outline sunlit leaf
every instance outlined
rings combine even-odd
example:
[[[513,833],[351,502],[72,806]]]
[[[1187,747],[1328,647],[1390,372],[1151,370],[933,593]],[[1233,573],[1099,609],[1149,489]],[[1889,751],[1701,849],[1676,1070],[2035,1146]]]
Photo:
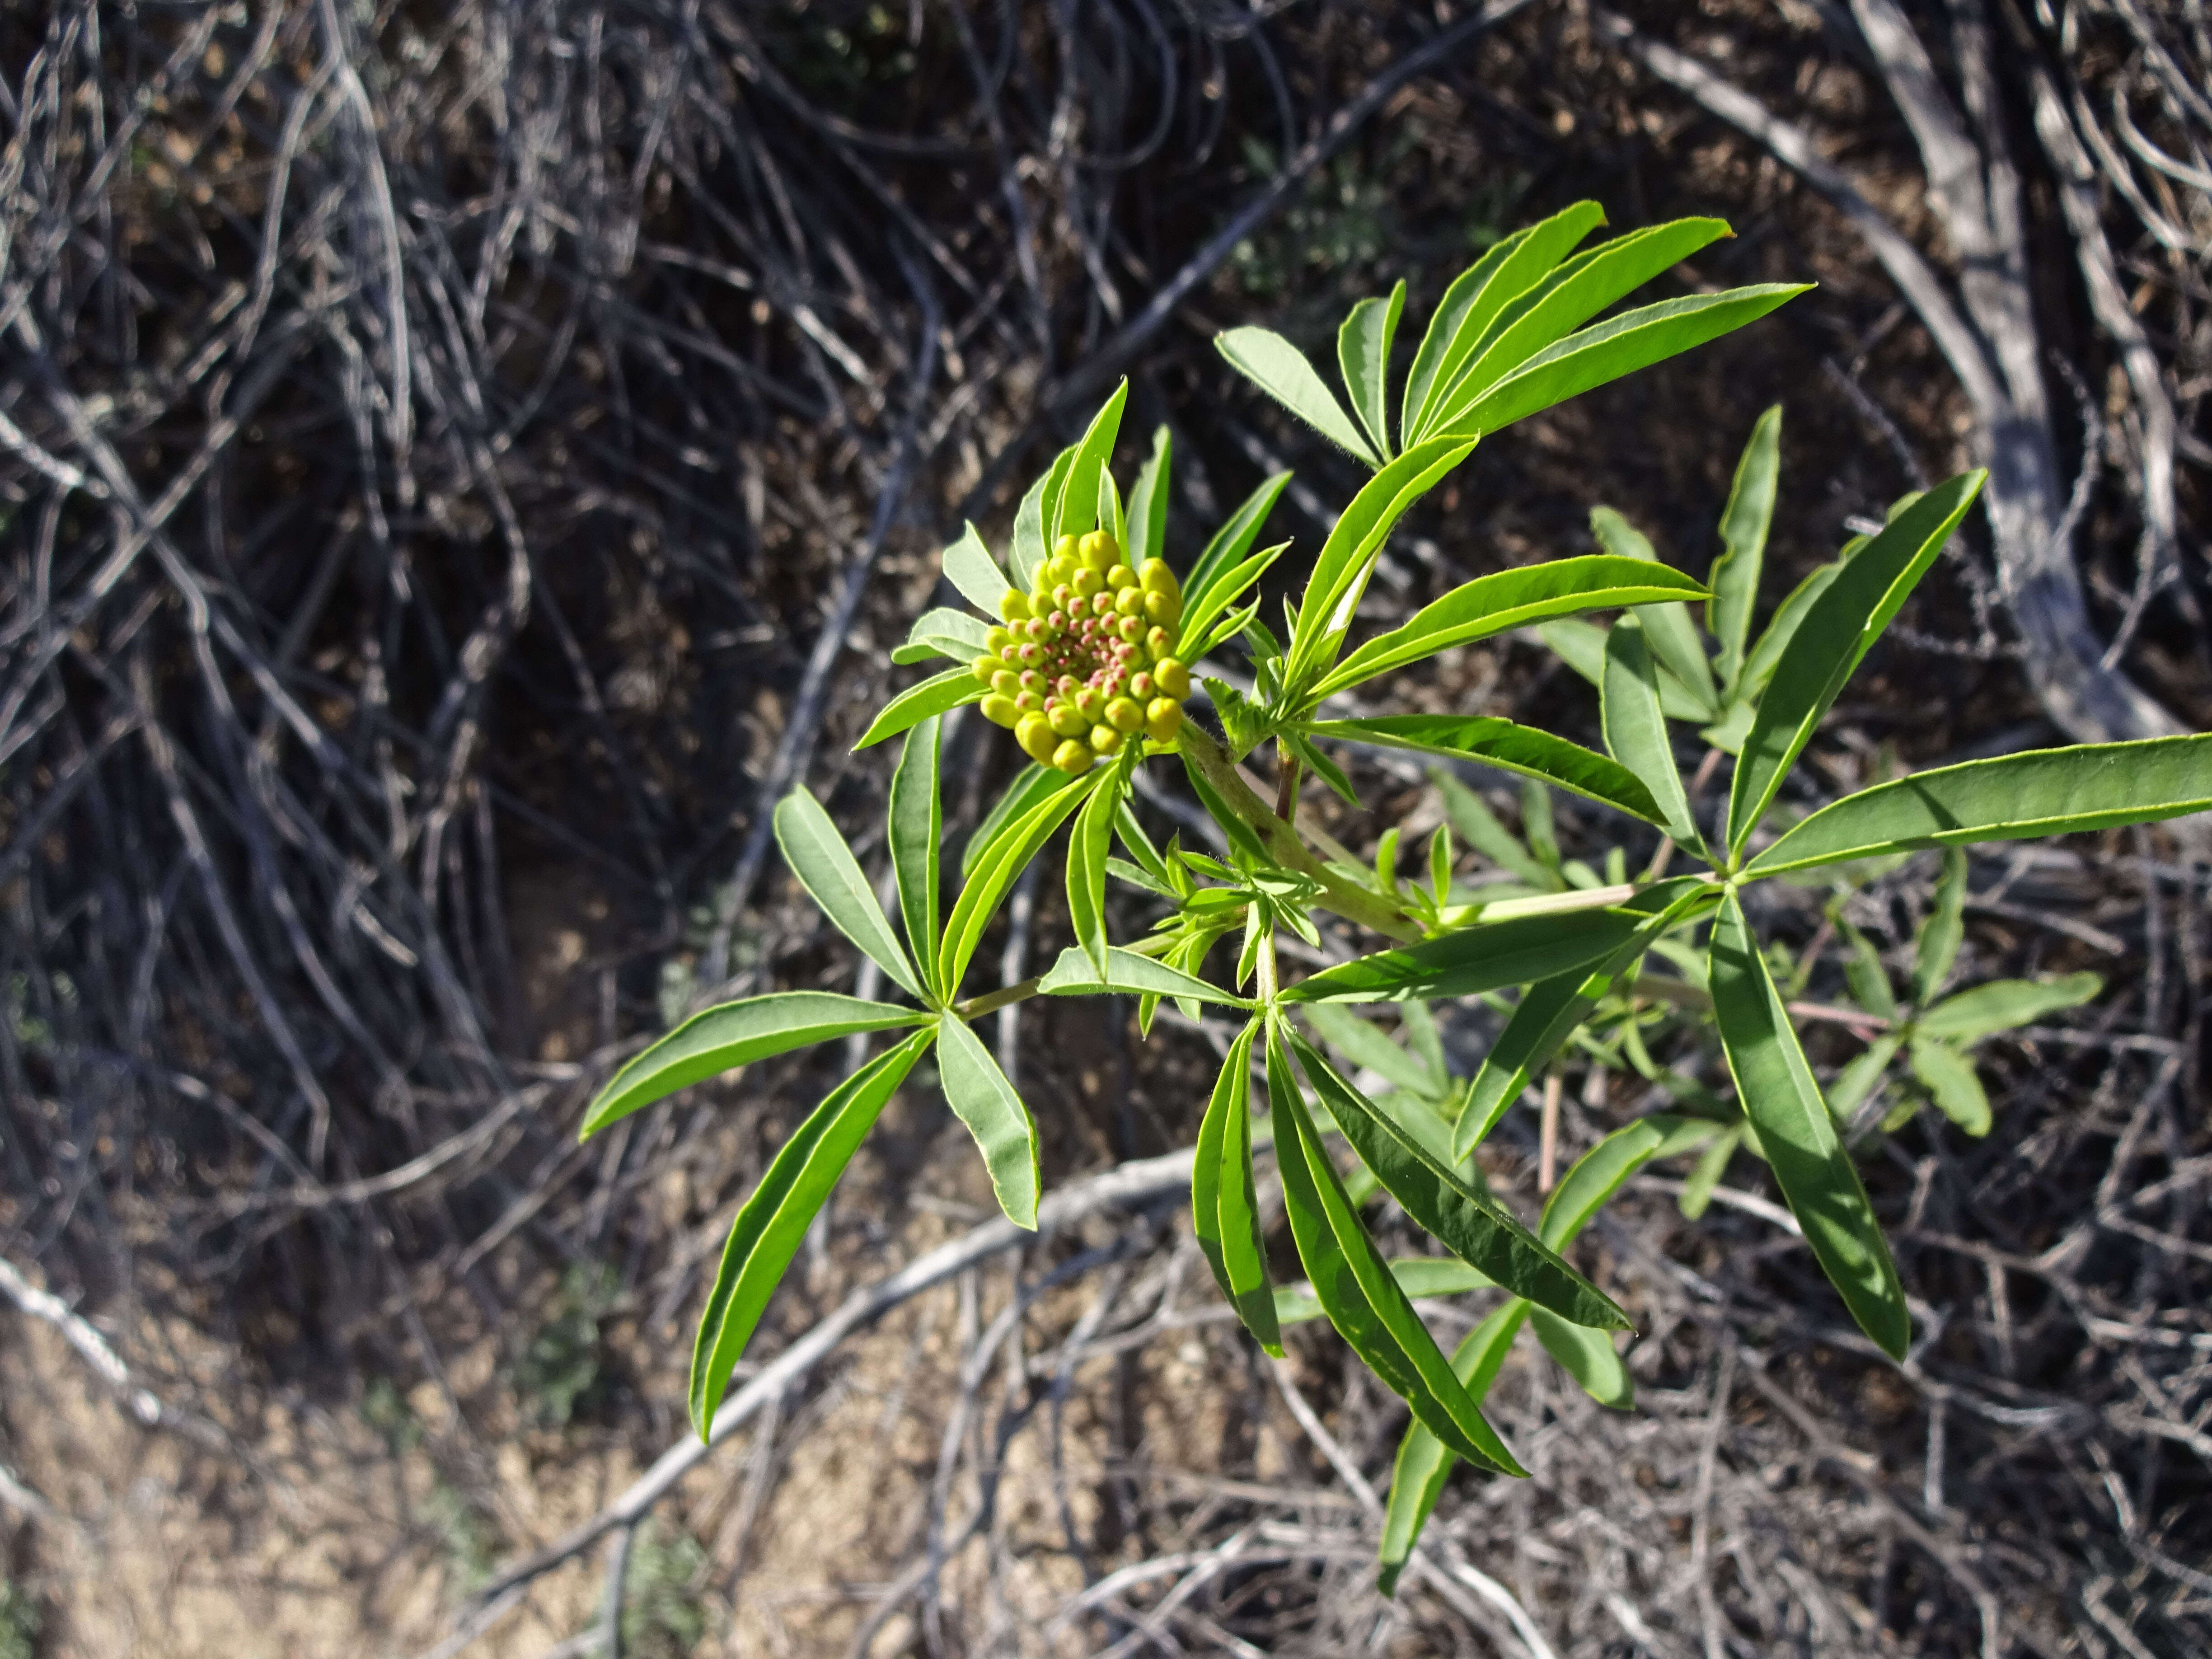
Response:
[[[1340,330],[1338,343],[1340,366],[1355,415],[1368,434],[1374,454],[1385,460],[1393,453],[1387,412],[1388,369],[1392,343],[1404,308],[1407,285],[1401,278],[1387,300],[1369,298],[1356,304]]]
[[[1719,528],[1723,550],[1716,558],[1707,580],[1714,595],[1707,605],[1706,628],[1719,643],[1717,666],[1724,697],[1733,695],[1744,660],[1778,489],[1782,405],[1771,405],[1759,417],[1740,459]]]
[[[1601,687],[1601,726],[1607,747],[1646,787],[1656,805],[1659,820],[1674,841],[1694,849],[1700,840],[1679,772],[1661,703],[1656,670],[1639,619],[1632,616],[1620,618],[1609,631],[1604,677]]]
[[[1304,422],[1370,466],[1379,466],[1382,461],[1304,354],[1281,336],[1262,328],[1248,326],[1229,330],[1215,337],[1217,348],[1231,366]]]
[[[1408,714],[1306,723],[1303,730],[1312,738],[1372,744],[1492,766],[1559,787],[1656,825],[1662,823],[1659,805],[1643,781],[1618,762],[1534,727],[1522,726],[1501,717]]]
[[[1001,598],[1011,586],[1007,578],[991,555],[972,522],[964,525],[963,537],[943,550],[943,574],[970,605],[987,617],[998,618]]]
[[[832,923],[898,985],[920,1000],[928,1000],[922,981],[892,932],[873,889],[824,809],[801,785],[779,802],[774,814],[774,835],[788,866]]]
[[[2101,977],[2094,973],[2082,972],[2039,981],[2003,980],[1988,982],[1954,994],[1929,1008],[1917,1021],[1917,1030],[1926,1036],[1968,1042],[2033,1023],[2050,1014],[2084,1004],[2099,995],[2104,987]]]
[[[967,666],[961,666],[934,675],[893,697],[881,710],[854,748],[855,752],[903,732],[920,721],[982,698],[988,691]]]
[[[1688,690],[1707,720],[1720,713],[1718,697],[1706,656],[1687,605],[1678,601],[1643,606],[1637,611],[1654,659]],[[1605,554],[1662,564],[1649,539],[1614,510],[1600,506],[1590,512],[1591,528]]]
[[[1164,557],[1166,513],[1169,506],[1171,442],[1169,428],[1163,424],[1155,430],[1151,454],[1140,469],[1128,502],[1126,562],[1133,571],[1150,557]]]
[[[1096,526],[1100,475],[1110,460],[1127,393],[1127,382],[1125,376],[1095,416],[1078,446],[1062,485],[1056,522],[1050,526],[1048,544],[1056,544],[1060,537],[1072,534],[1079,537]]]
[[[939,1057],[940,1079],[949,1104],[969,1131],[981,1153],[999,1204],[1008,1219],[1022,1228],[1035,1230],[1040,1184],[1036,1130],[1033,1117],[1007,1078],[969,1026],[949,1016],[942,1021]]]
[[[902,917],[914,963],[920,964],[923,975],[933,979],[939,939],[942,823],[939,789],[939,722],[933,717],[910,729],[890,786],[888,813],[889,832]]]

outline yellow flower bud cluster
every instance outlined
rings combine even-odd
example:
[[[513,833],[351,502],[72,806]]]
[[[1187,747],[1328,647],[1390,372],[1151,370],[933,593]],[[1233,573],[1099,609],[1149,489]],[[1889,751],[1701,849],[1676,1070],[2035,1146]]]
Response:
[[[1188,668],[1176,657],[1183,600],[1177,579],[1163,561],[1151,558],[1133,572],[1112,534],[1097,530],[1082,537],[1065,536],[1036,572],[1030,593],[1009,590],[1000,600],[1001,626],[990,630],[988,653],[975,659],[972,672],[991,690],[980,705],[988,720],[1013,731],[1024,750],[1039,763],[1078,775],[1139,733],[1164,743],[1175,738],[1191,684]]]

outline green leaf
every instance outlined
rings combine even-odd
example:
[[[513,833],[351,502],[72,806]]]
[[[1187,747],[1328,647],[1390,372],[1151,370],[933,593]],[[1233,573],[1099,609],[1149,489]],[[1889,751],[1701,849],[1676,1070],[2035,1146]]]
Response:
[[[1442,440],[1413,446],[1382,468],[1360,489],[1341,514],[1321,550],[1297,614],[1285,672],[1285,686],[1300,690],[1316,672],[1327,672],[1356,611],[1375,562],[1389,533],[1406,511],[1472,451],[1473,440]]]
[[[1729,853],[1739,855],[1812,734],[1850,676],[1921,579],[1982,487],[1987,473],[1975,471],[1939,485],[1900,514],[1847,563],[1808,608],[1780,659],[1738,759],[1730,796],[1728,837]]]
[[[1651,655],[1688,690],[1706,720],[1720,714],[1720,702],[1705,654],[1686,605],[1676,602],[1646,605],[1638,613],[1646,633]],[[1589,514],[1593,532],[1607,554],[1662,564],[1649,539],[1613,509],[1599,506]]]
[[[893,981],[922,1001],[931,999],[892,932],[875,893],[826,811],[802,784],[777,805],[773,821],[775,837],[790,868],[836,928],[877,963]]]
[[[1686,297],[1639,308],[1570,336],[1537,355],[1439,428],[1439,433],[1490,434],[1566,399],[1710,341],[1759,319],[1808,289],[1811,284],[1772,284]]]
[[[921,964],[926,976],[933,975],[939,940],[942,825],[939,791],[940,724],[933,717],[910,729],[890,785],[888,813],[889,834],[902,917],[914,962]]]
[[[1539,1341],[1556,1362],[1600,1405],[1616,1410],[1632,1410],[1634,1401],[1633,1382],[1608,1333],[1574,1325],[1540,1308],[1532,1309],[1531,1322]]]
[[[921,1012],[824,992],[785,992],[744,1000],[708,1008],[683,1022],[622,1067],[594,1099],[586,1112],[578,1138],[585,1139],[620,1119],[688,1085],[757,1060],[854,1033],[915,1025],[927,1017]]]
[[[994,848],[1002,836],[1038,803],[1066,785],[1066,775],[1031,762],[1018,773],[965,844],[962,853],[961,874],[963,881],[969,878],[986,854]]]
[[[1455,1258],[1424,1256],[1389,1259],[1386,1267],[1408,1299],[1444,1297],[1498,1288],[1486,1275]],[[1324,1316],[1324,1310],[1310,1283],[1281,1287],[1274,1292],[1273,1306],[1279,1325],[1304,1322]]]
[[[1233,1043],[1220,1069],[1193,1150],[1192,1207],[1194,1234],[1225,1298],[1235,1307],[1237,1293],[1229,1276],[1222,1242],[1219,1213],[1219,1194],[1230,1096],[1241,1086],[1249,1091],[1249,1058],[1254,1028],[1249,1025]]]
[[[1048,471],[1034,482],[1018,507],[1009,561],[1015,586],[1025,592],[1032,587],[1035,571],[1050,554],[1050,538],[1048,535],[1048,520],[1056,522],[1060,495],[1077,451],[1072,447],[1059,454]],[[996,599],[990,607],[990,614],[997,614]]]
[[[1626,767],[1551,733],[1499,717],[1409,714],[1307,723],[1301,730],[1312,738],[1371,744],[1489,765],[1553,785],[1656,825],[1662,823],[1660,808],[1645,783]],[[1462,826],[1462,834],[1494,862],[1504,862],[1484,846],[1481,840]]]
[[[1853,998],[1863,1010],[1887,1020],[1895,1018],[1898,1009],[1887,969],[1875,949],[1856,927],[1845,919],[1840,924],[1850,952],[1844,963],[1845,977]]]
[[[811,1222],[877,1117],[935,1036],[924,1030],[868,1064],[825,1098],[781,1147],[735,1218],[696,1335],[688,1389],[689,1413],[696,1432],[706,1440],[736,1364]]]
[[[1584,201],[1503,240],[1449,286],[1429,324],[1406,386],[1401,431],[1407,446],[1426,436],[1441,394],[1456,380],[1474,349],[1487,339],[1492,323],[1506,307],[1532,290],[1589,231],[1606,221],[1597,204]]]
[[[894,650],[890,656],[894,665],[903,665],[942,655],[966,665],[989,651],[988,625],[967,612],[942,607],[925,612],[916,622],[906,641]]]
[[[1343,769],[1311,741],[1309,732],[1296,728],[1278,732],[1279,739],[1348,805],[1358,810],[1362,805],[1349,777]]]
[[[1254,1173],[1249,1099],[1250,1052],[1258,1027],[1249,1024],[1230,1048],[1201,1130],[1194,1176],[1194,1214],[1200,1212],[1201,1168],[1213,1218],[1212,1251],[1220,1258],[1217,1278],[1240,1320],[1268,1353],[1280,1358],[1283,1348],[1276,1316],[1276,1304],[1267,1270]]]
[[[1686,1180],[1678,1200],[1678,1208],[1686,1219],[1694,1221],[1702,1218],[1742,1138],[1737,1129],[1731,1127],[1722,1131],[1710,1142]]]
[[[1911,1042],[1907,1057],[1913,1073],[1928,1091],[1941,1111],[1969,1136],[1978,1138],[1987,1135],[1992,1121],[1990,1103],[1969,1058],[1943,1042],[1921,1038]]]
[[[950,1106],[969,1129],[981,1153],[998,1201],[1006,1216],[1018,1226],[1035,1231],[1040,1186],[1036,1127],[1031,1114],[988,1051],[966,1023],[949,1017],[940,1023],[939,1064],[942,1085]]]
[[[1903,1039],[1893,1034],[1877,1036],[1867,1048],[1841,1068],[1826,1093],[1830,1110],[1839,1124],[1847,1123],[1882,1081],[1889,1066],[1903,1046]]]
[[[942,563],[943,574],[970,605],[986,617],[999,618],[1000,600],[1011,586],[972,522],[965,523],[962,538],[944,550]]]
[[[1376,1026],[1334,1004],[1316,1003],[1304,1006],[1300,1014],[1312,1030],[1354,1066],[1376,1073],[1399,1087],[1422,1095],[1434,1095],[1437,1085],[1424,1062],[1384,1035]]]
[[[1963,936],[1963,912],[1968,882],[1968,860],[1963,848],[1946,847],[1931,911],[1922,930],[1917,947],[1914,987],[1915,1005],[1924,1006],[1941,989],[1951,973]]]
[[[1726,1127],[1711,1121],[1653,1113],[1610,1133],[1574,1164],[1547,1200],[1538,1231],[1540,1238],[1553,1249],[1565,1250],[1600,1209],[1632,1176],[1654,1159],[1700,1151]]]
[[[1502,313],[1465,367],[1439,398],[1438,429],[1455,424],[1459,415],[1479,402],[1485,392],[1537,353],[1559,341],[1607,307],[1729,231],[1724,222],[1712,219],[1685,219],[1626,233],[1577,255]]]
[[[1328,1001],[1378,1002],[1469,996],[1567,972],[1604,958],[1620,947],[1649,918],[1621,908],[1597,908],[1534,915],[1463,927],[1420,944],[1382,951],[1322,970],[1282,991],[1283,1000],[1300,1003]]]
[[[1059,538],[1070,533],[1079,537],[1096,526],[1100,475],[1110,459],[1127,392],[1127,381],[1125,376],[1093,419],[1079,445],[1065,478],[1056,518],[1047,538],[1048,546],[1056,545]]]
[[[1392,343],[1402,313],[1406,297],[1406,283],[1401,278],[1387,300],[1370,298],[1356,303],[1340,331],[1338,343],[1340,366],[1354,412],[1369,437],[1375,454],[1386,460],[1392,453],[1387,410],[1388,368]]]
[[[1239,566],[1292,475],[1286,471],[1271,475],[1250,494],[1213,537],[1182,582],[1185,603],[1184,635],[1189,635],[1188,620],[1208,599],[1213,583],[1225,573]]]
[[[1129,534],[1126,541],[1127,563],[1133,572],[1149,557],[1164,557],[1166,515],[1169,504],[1171,441],[1169,428],[1164,424],[1155,429],[1151,454],[1139,471],[1128,505],[1127,520]]]
[[[1740,704],[1758,699],[1767,687],[1782,657],[1806,616],[1844,567],[1840,562],[1820,566],[1806,576],[1777,609],[1767,627],[1748,653],[1732,691]]]
[[[988,690],[975,678],[970,667],[962,666],[943,672],[901,692],[887,703],[854,747],[854,753],[906,731],[922,720],[945,714],[955,708],[982,699]]]
[[[1218,573],[1194,603],[1188,603],[1181,629],[1181,640],[1189,653],[1188,662],[1195,663],[1220,641],[1210,631],[1217,619],[1236,602],[1291,544],[1285,541],[1266,549]]]
[[[1921,1035],[1971,1042],[2003,1030],[2033,1023],[2049,1014],[2086,1003],[2101,993],[2104,981],[2095,973],[2081,972],[2041,981],[2002,980],[1984,983],[1947,998],[1927,1011],[1917,1023]]]
[[[1439,790],[1447,819],[1476,852],[1498,868],[1509,872],[1534,888],[1544,890],[1557,884],[1557,878],[1534,860],[1480,797],[1443,769],[1431,769],[1428,775]]]
[[[1419,1421],[1408,1426],[1396,1458],[1381,1547],[1377,1588],[1385,1595],[1394,1595],[1397,1579],[1442,1492],[1454,1461],[1453,1455]],[[1462,1341],[1451,1357],[1451,1366],[1472,1400],[1479,1404],[1487,1395],[1533,1305],[1516,1297],[1493,1311]]]
[[[1267,1073],[1279,1167],[1293,1237],[1317,1297],[1335,1328],[1378,1376],[1408,1402],[1415,1416],[1449,1449],[1481,1468],[1519,1476],[1523,1472],[1467,1394],[1364,1230],[1309,1117],[1275,1030],[1269,1030]]]
[[[1897,1272],[1856,1171],[1838,1141],[1835,1127],[1737,897],[1731,892],[1723,901],[1711,933],[1711,978],[1716,1019],[1741,1101],[1788,1202],[1823,1269],[1863,1330],[1893,1358],[1902,1358],[1910,1342],[1911,1322]]]
[[[1117,546],[1127,549],[1127,526],[1121,500],[1111,472],[1110,464],[1101,466],[1097,479],[1097,499],[1096,510],[1097,526],[1110,534]]]
[[[1563,869],[1549,793],[1540,780],[1523,775],[1521,784],[1523,837],[1539,862],[1555,872]]]
[[[1595,687],[1601,686],[1608,629],[1577,620],[1567,619],[1543,623],[1536,630],[1540,640],[1574,672]],[[1661,663],[1655,665],[1662,710],[1668,719],[1703,722],[1709,717],[1691,692]]]
[[[1038,983],[1039,992],[1050,995],[1141,994],[1153,994],[1240,1007],[1252,1007],[1250,1000],[1151,957],[1116,947],[1108,949],[1103,972],[1079,949],[1072,947],[1063,952],[1053,968]]]
[[[1382,462],[1304,354],[1289,341],[1265,328],[1244,326],[1217,334],[1216,347],[1231,366],[1307,425],[1373,468]]]
[[[1605,555],[1589,555],[1504,571],[1474,580],[1425,606],[1401,627],[1364,642],[1313,688],[1313,697],[1319,698],[1455,646],[1575,612],[1681,598],[1703,598],[1700,584],[1662,564]]]
[[[1699,839],[1676,763],[1662,708],[1655,667],[1639,618],[1632,615],[1620,618],[1609,631],[1604,678],[1601,686],[1601,726],[1607,750],[1644,784],[1657,805],[1659,818],[1670,838],[1694,850]]]
[[[1078,807],[1105,775],[1103,769],[1096,769],[1043,795],[999,836],[967,878],[946,923],[939,951],[937,982],[947,1000],[956,996],[981,934],[1016,878],[1067,815]]]
[[[1724,697],[1733,696],[1743,664],[1778,485],[1778,447],[1783,408],[1777,403],[1759,416],[1739,461],[1719,527],[1723,549],[1715,560],[1708,580],[1713,596],[1707,605],[1706,628],[1719,643],[1717,666]]]
[[[1090,792],[1073,828],[1064,868],[1071,925],[1081,949],[1103,976],[1108,950],[1105,912],[1105,866],[1110,846],[1115,811],[1122,799],[1122,775],[1116,774]]]
[[[1747,863],[1744,873],[1760,877],[1876,854],[1979,842],[2032,838],[2166,819],[2212,807],[2212,732],[2033,751],[1923,771],[1860,792],[1810,814]]]
[[[1631,1322],[1619,1307],[1491,1197],[1474,1190],[1340,1075],[1312,1045],[1293,1033],[1290,1042],[1300,1066],[1352,1148],[1415,1221],[1459,1256],[1499,1285],[1578,1324],[1626,1329]]]

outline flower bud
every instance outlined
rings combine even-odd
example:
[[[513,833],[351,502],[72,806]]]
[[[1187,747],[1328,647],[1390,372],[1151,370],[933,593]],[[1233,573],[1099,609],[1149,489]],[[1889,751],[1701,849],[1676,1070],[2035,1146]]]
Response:
[[[1095,530],[1082,538],[1079,545],[1083,562],[1092,568],[1103,572],[1119,562],[1119,549],[1112,535],[1103,530]]]
[[[1013,642],[1013,635],[1004,627],[994,627],[990,629],[987,636],[987,647],[994,654],[1002,654],[1007,647]]]
[[[1130,695],[1140,702],[1149,701],[1156,695],[1155,684],[1152,675],[1148,672],[1139,672],[1133,676],[1129,683]]]
[[[1139,586],[1146,592],[1176,595],[1180,598],[1180,586],[1173,573],[1163,559],[1147,558],[1138,571]]]
[[[993,695],[984,698],[980,706],[984,717],[995,725],[1010,729],[1014,728],[1022,716],[1013,700],[1005,695]]]
[[[1036,690],[1022,690],[1016,695],[1014,700],[1019,711],[1024,714],[1042,712],[1044,705],[1042,696]]]
[[[1104,579],[1107,588],[1116,592],[1137,586],[1137,580],[1133,573],[1126,563],[1116,563],[1107,572]]]
[[[1016,592],[1010,590],[1000,598],[1000,609],[1002,618],[1009,623],[1028,617],[1031,613],[1031,607],[1026,597]]]
[[[994,693],[1011,698],[1021,690],[1019,675],[1002,666],[994,674],[991,684]]]
[[[1091,723],[1073,704],[1056,702],[1048,709],[1048,719],[1053,731],[1062,737],[1073,738],[1087,733]]]
[[[1079,565],[1079,561],[1072,555],[1055,555],[1046,565],[1046,586],[1053,586],[1067,582]]]
[[[1146,733],[1158,742],[1166,743],[1174,740],[1182,721],[1183,715],[1181,705],[1171,698],[1161,697],[1152,702],[1146,710]]]
[[[1167,629],[1156,627],[1148,630],[1144,643],[1155,661],[1173,655],[1176,647],[1176,635]]]
[[[1051,763],[1057,740],[1044,716],[1036,713],[1030,713],[1021,718],[1015,729],[1018,743],[1032,758],[1042,763]]]
[[[1104,579],[1097,570],[1086,566],[1075,573],[1071,584],[1076,593],[1086,599],[1099,592],[1104,586]]]
[[[1072,738],[1059,744],[1051,755],[1048,764],[1071,775],[1079,775],[1089,768],[1095,760],[1094,751],[1080,739]]]
[[[1065,557],[1073,561],[1079,556],[1079,542],[1078,538],[1072,534],[1065,534],[1059,538],[1053,550],[1053,557]]]
[[[1105,699],[1098,689],[1086,686],[1076,691],[1073,702],[1086,720],[1094,723],[1100,719],[1104,706]]]
[[[1179,623],[1182,614],[1181,595],[1153,591],[1146,594],[1143,603],[1144,613],[1152,623],[1165,627],[1171,627]]]
[[[1106,721],[1125,733],[1137,732],[1145,723],[1145,711],[1139,703],[1127,696],[1110,699],[1104,710]]]
[[[1183,663],[1171,656],[1160,659],[1153,672],[1155,683],[1163,693],[1179,701],[1189,696],[1191,682],[1188,670]]]
[[[1101,724],[1093,727],[1088,738],[1091,748],[1101,756],[1110,756],[1117,752],[1124,739],[1121,732],[1111,726]]]
[[[1114,608],[1116,614],[1124,617],[1134,617],[1142,614],[1146,596],[1143,589],[1131,586],[1121,590],[1116,595]]]
[[[1116,631],[1121,641],[1133,646],[1143,637],[1146,625],[1142,618],[1136,616],[1123,616],[1118,621]]]
[[[992,684],[997,674],[1002,671],[1002,662],[995,655],[981,655],[975,659],[971,665],[971,671],[975,678],[981,684],[988,686]]]

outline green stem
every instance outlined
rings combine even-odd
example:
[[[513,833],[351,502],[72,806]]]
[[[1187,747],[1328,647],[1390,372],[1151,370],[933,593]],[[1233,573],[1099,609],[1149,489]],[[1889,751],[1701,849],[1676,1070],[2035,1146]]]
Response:
[[[1038,975],[949,1006],[951,1015],[967,1022],[1036,994],[1045,975]],[[1172,935],[1158,935],[1127,946],[1115,946],[1137,955],[1155,956],[1173,942]]]
[[[1405,910],[1376,893],[1346,882],[1328,868],[1306,846],[1293,826],[1280,817],[1246,784],[1225,750],[1193,722],[1186,719],[1177,736],[1178,749],[1279,864],[1314,879],[1322,889],[1322,904],[1349,920],[1401,942],[1419,942],[1424,930]]]

